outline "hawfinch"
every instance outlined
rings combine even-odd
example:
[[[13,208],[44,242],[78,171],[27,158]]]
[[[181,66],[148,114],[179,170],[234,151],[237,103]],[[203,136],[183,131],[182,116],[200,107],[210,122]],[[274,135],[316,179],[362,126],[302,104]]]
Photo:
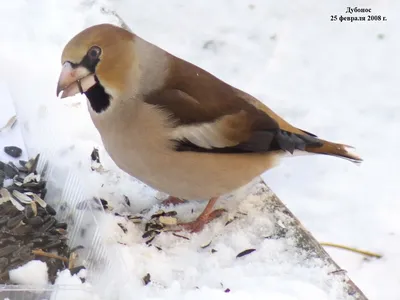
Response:
[[[250,95],[225,83],[206,71],[165,51],[122,28],[108,24],[100,24],[86,29],[72,38],[64,48],[61,60],[62,68],[57,87],[57,94],[64,98],[80,93],[86,95],[91,118],[101,136],[105,149],[119,168],[150,186],[169,195],[168,203],[177,203],[187,199],[209,199],[207,206],[195,221],[181,224],[183,229],[193,232],[201,231],[204,225],[220,215],[223,210],[212,210],[219,197],[248,183],[254,178],[276,165],[281,157],[298,151],[335,156],[361,163],[360,157],[348,151],[352,147],[323,140],[313,134],[290,125],[265,105]]]

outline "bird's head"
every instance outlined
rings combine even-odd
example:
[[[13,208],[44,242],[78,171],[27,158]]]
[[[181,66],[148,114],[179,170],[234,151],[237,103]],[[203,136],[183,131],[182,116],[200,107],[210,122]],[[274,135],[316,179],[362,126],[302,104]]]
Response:
[[[61,98],[69,97],[79,93],[85,93],[89,100],[92,107],[97,113],[106,110],[113,99],[117,99],[126,93],[127,80],[131,77],[134,51],[130,51],[133,46],[134,38],[133,34],[126,30],[110,24],[100,24],[88,28],[79,33],[68,42],[63,51],[61,60],[62,68],[57,87],[57,97],[62,91]]]

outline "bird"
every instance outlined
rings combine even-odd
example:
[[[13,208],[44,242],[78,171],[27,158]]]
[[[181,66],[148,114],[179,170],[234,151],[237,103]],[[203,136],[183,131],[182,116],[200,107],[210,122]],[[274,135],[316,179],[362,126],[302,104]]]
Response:
[[[57,97],[66,98],[80,93],[86,96],[90,116],[101,137],[105,150],[120,169],[151,187],[168,195],[166,202],[176,204],[189,200],[209,200],[204,210],[195,220],[179,224],[182,231],[199,232],[210,222],[223,214],[224,209],[214,209],[215,204],[220,197],[236,190],[277,165],[283,157],[299,153],[328,155],[347,159],[355,163],[361,163],[362,158],[352,151],[353,147],[324,140],[311,133],[293,126],[253,96],[225,82],[203,69],[168,52],[127,30],[115,25],[105,23],[91,26],[76,34],[66,43],[61,56],[61,70],[57,85]]]

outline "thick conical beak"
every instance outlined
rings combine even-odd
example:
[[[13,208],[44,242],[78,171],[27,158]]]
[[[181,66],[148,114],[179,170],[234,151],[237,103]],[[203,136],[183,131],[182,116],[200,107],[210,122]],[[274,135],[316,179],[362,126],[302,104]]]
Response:
[[[61,98],[64,98],[72,96],[78,93],[84,93],[92,86],[96,83],[95,79],[93,74],[89,74],[89,72],[86,68],[79,66],[77,68],[73,68],[70,62],[65,62],[62,68],[58,82],[57,87],[57,98],[62,91]]]

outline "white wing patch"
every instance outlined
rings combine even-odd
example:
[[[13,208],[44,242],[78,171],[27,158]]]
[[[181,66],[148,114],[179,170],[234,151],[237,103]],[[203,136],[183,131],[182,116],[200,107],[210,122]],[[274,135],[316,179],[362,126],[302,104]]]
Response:
[[[221,122],[217,121],[215,122],[205,123],[193,125],[183,125],[178,127],[172,131],[171,136],[172,139],[183,141],[183,140],[187,140],[192,143],[198,146],[206,149],[217,148],[222,148],[231,146],[235,146],[237,143],[230,140],[225,137],[221,129]]]

